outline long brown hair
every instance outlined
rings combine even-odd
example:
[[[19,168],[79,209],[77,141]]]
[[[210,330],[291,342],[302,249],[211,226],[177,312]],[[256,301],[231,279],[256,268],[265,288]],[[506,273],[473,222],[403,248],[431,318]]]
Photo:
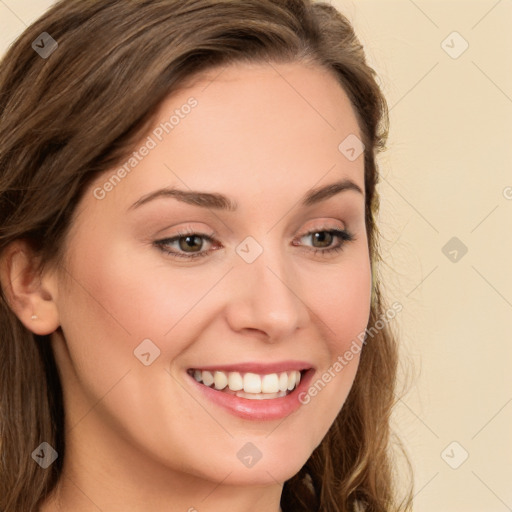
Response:
[[[368,328],[375,331],[362,350],[359,369],[345,405],[326,436],[298,474],[284,484],[281,502],[284,512],[316,511],[337,512],[354,510],[355,502],[372,512],[409,510],[411,490],[400,503],[395,494],[393,461],[389,449],[391,445],[390,415],[395,399],[394,391],[397,366],[397,347],[395,337],[386,325],[374,328],[385,312],[376,265],[380,258],[375,220],[378,209],[376,154],[384,147],[387,131],[387,106],[349,21],[332,6],[310,0],[61,0],[22,34],[7,52],[0,65],[0,257],[11,241],[27,240],[40,256],[42,266],[59,260],[75,207],[90,181],[126,158],[154,118],[159,106],[168,95],[201,71],[236,62],[315,62],[335,74],[355,108],[365,145],[366,226],[374,276],[373,298]],[[0,512],[35,512],[59,481],[65,449],[63,401],[59,376],[47,336],[37,336],[25,328],[10,308],[3,290],[0,296]],[[56,448],[60,458],[45,471],[32,461],[31,453],[44,440]],[[44,31],[59,43],[55,52],[45,58],[34,51],[32,44]]]

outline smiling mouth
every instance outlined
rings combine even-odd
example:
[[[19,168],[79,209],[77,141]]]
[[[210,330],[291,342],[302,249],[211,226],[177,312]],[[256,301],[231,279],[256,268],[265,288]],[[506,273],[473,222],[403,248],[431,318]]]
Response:
[[[257,400],[280,398],[290,394],[298,386],[305,371],[293,370],[267,374],[260,374],[248,372],[227,372],[219,370],[214,371],[195,369],[189,369],[188,373],[199,383],[214,390],[242,398]]]

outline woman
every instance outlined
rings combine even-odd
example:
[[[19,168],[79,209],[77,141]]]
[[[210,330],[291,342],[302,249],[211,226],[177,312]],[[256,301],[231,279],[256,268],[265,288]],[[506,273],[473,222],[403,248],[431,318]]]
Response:
[[[397,348],[387,324],[401,306],[386,307],[380,295],[376,266],[379,257],[375,219],[378,207],[376,155],[385,142],[386,104],[349,22],[330,5],[302,0],[245,0],[237,2],[202,0],[116,0],[101,2],[62,0],[24,32],[8,52],[0,67],[0,134],[1,424],[0,511],[30,511],[149,510],[388,511],[409,509],[410,494],[399,504],[392,478],[389,418],[394,396]]]

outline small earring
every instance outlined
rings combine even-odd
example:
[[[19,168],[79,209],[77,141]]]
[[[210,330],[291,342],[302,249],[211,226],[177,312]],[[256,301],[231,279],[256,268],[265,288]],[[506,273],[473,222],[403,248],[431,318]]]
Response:
[[[31,319],[34,320],[38,319],[38,316],[34,314],[34,315],[31,316]]]

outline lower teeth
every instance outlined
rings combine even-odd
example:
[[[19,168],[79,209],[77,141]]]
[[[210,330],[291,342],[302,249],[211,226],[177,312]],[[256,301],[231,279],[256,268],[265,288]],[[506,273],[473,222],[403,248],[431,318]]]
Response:
[[[238,397],[250,399],[260,400],[278,398],[283,397],[287,395],[287,391],[282,391],[275,393],[247,393],[243,391],[238,391],[234,393]]]
[[[227,387],[222,390],[216,390],[218,391],[232,395],[242,398],[257,400],[261,400],[279,398],[283,397],[292,392],[290,391],[281,391],[274,393],[248,393],[242,390],[238,391],[233,391]],[[208,387],[215,389],[213,385]]]

